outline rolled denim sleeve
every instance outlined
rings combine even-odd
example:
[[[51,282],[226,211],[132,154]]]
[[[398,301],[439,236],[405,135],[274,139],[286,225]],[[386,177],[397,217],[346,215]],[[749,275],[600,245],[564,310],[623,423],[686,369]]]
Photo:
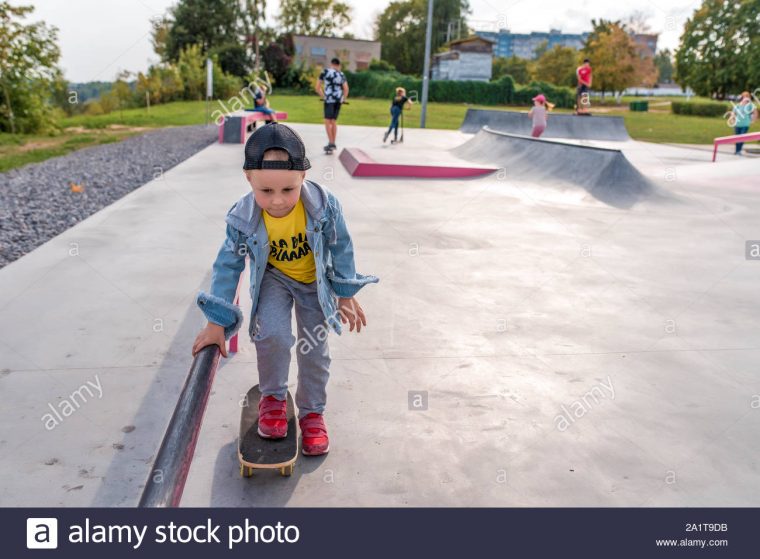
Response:
[[[244,245],[240,245],[240,235],[236,229],[227,224],[225,240],[219,250],[212,268],[212,274],[210,292],[199,292],[196,302],[208,321],[224,327],[225,340],[231,338],[239,329],[243,322],[243,315],[239,306],[234,304],[234,299],[236,294],[240,276],[245,267],[245,257],[247,253]]]
[[[354,256],[353,243],[347,227],[339,201],[331,196],[330,203],[333,207],[334,227],[331,237],[327,239],[332,261],[332,270],[328,272],[328,279],[335,296],[347,298],[353,297],[363,286],[369,283],[377,283],[379,278],[369,275],[360,274],[356,272]]]

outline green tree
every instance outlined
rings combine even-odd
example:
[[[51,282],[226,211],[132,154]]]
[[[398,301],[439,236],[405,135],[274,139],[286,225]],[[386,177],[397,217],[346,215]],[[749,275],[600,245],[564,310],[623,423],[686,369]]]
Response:
[[[243,0],[244,4],[241,14],[242,24],[244,32],[246,44],[252,45],[254,65],[253,69],[255,73],[259,72],[261,63],[260,56],[260,47],[264,39],[262,36],[264,29],[266,5],[266,0]]]
[[[672,53],[669,49],[665,49],[655,54],[654,61],[658,74],[658,83],[673,83],[674,68],[673,64]]]
[[[112,97],[114,106],[119,109],[121,119],[123,120],[123,109],[133,105],[135,96],[127,80],[130,76],[129,71],[123,71],[118,74],[111,90],[108,95]]]
[[[182,83],[184,84],[185,98],[189,100],[202,100],[205,96],[206,79],[205,66],[205,58],[201,50],[200,45],[189,45],[180,52],[179,59],[177,65]]]
[[[593,28],[582,50],[583,57],[591,59],[593,70],[593,88],[601,91],[603,95],[607,92],[619,92],[636,84],[640,77],[638,68],[640,64],[638,48],[630,35],[619,21],[613,22],[602,20],[598,21],[592,20]]]
[[[141,100],[145,98],[146,91],[148,93],[152,104],[164,103],[176,100],[182,99],[184,94],[184,90],[181,76],[176,66],[170,65],[154,65],[149,68],[147,75],[139,73],[137,77],[136,91],[138,96]]]
[[[233,61],[229,67],[222,66],[226,72],[239,71],[241,60],[239,55],[242,35],[241,10],[237,0],[180,0],[170,11],[168,17],[153,24],[153,40],[155,49],[157,43],[164,53],[163,61],[178,62],[181,52],[191,45],[198,45],[202,56],[231,49],[232,54],[224,59]],[[168,27],[163,38],[162,34],[164,26]],[[246,68],[241,75],[248,73]],[[247,66],[247,60],[243,63]]]
[[[556,45],[551,49],[545,51],[536,62],[534,79],[560,86],[572,86],[576,84],[576,77],[575,73],[579,60],[579,56],[578,51],[570,47]]]
[[[516,83],[525,84],[531,81],[531,66],[530,61],[514,56],[508,57],[496,57],[493,59],[492,72],[492,80],[496,80],[506,75],[510,75]]]
[[[399,71],[406,74],[421,74],[423,66],[425,35],[424,17],[420,12],[416,2],[412,0],[400,0],[391,2],[388,6],[378,17],[375,23],[375,39],[382,43],[382,59],[390,63]]]
[[[34,132],[43,130],[51,125],[48,110],[48,102],[53,93],[55,85],[62,79],[62,74],[57,64],[61,54],[57,45],[57,29],[42,22],[27,24],[20,21],[35,10],[32,6],[14,6],[3,0],[0,4],[0,130],[12,132]]]
[[[390,3],[375,21],[375,39],[383,43],[382,58],[393,65],[402,73],[420,75],[424,64],[425,32],[427,13],[427,0],[397,0]],[[450,33],[455,30],[464,37],[469,33],[465,19],[470,10],[468,0],[436,0],[434,6],[432,28],[431,52],[438,52],[445,43],[447,38],[457,38]]]
[[[168,36],[172,25],[172,20],[166,16],[151,19],[151,41],[154,51],[160,58],[161,62],[170,62],[167,47]]]
[[[537,59],[541,58],[549,49],[549,45],[548,40],[543,40],[534,50],[534,57]]]
[[[251,69],[250,64],[252,57],[248,52],[244,44],[240,43],[228,43],[221,46],[213,48],[205,54],[214,59],[224,72],[243,78],[248,75]]]
[[[284,31],[288,33],[319,36],[332,36],[336,31],[348,25],[351,20],[349,4],[335,0],[281,0],[278,19]]]
[[[676,55],[676,71],[678,83],[684,87],[689,86],[699,95],[712,96],[722,99],[728,94],[757,86],[760,75],[760,68],[757,62],[760,58],[760,3],[756,0],[738,0],[731,2],[723,0],[705,0],[686,23]]]

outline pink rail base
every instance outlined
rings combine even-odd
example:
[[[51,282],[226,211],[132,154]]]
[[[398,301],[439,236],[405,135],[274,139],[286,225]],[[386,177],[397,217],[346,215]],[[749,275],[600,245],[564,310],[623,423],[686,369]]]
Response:
[[[243,112],[230,114],[229,116],[240,117],[241,119],[241,126],[240,143],[244,143],[247,130],[249,126],[255,126],[255,122],[261,120],[266,120],[269,115],[256,111],[247,111]],[[219,143],[224,143],[224,120],[221,124],[217,124],[218,128],[218,139]],[[288,113],[284,112],[276,112],[275,114],[277,121],[283,121],[288,119]]]
[[[756,133],[751,133],[736,135],[714,138],[714,149],[712,161],[715,162],[719,145],[730,144],[734,144],[742,142],[760,141],[760,132],[754,132]]]
[[[357,148],[346,148],[341,151],[339,159],[352,177],[398,177],[421,178],[459,178],[479,176],[495,172],[497,168],[459,167],[434,166],[382,163],[378,163],[363,151]]]

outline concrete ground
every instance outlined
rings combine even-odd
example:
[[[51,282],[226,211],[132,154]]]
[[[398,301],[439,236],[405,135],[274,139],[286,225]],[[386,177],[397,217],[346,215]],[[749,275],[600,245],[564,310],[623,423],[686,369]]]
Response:
[[[370,322],[365,332],[331,337],[333,363],[327,415],[332,451],[323,458],[299,458],[292,479],[264,471],[247,480],[239,477],[236,455],[239,400],[257,379],[253,346],[243,335],[239,354],[221,362],[182,501],[189,506],[759,506],[760,391],[758,329],[760,325],[760,262],[745,259],[746,241],[760,238],[760,160],[723,157],[714,165],[701,150],[630,142],[621,145],[631,161],[673,197],[643,202],[626,211],[606,206],[579,188],[514,182],[506,172],[469,180],[351,179],[334,156],[323,155],[324,133],[319,125],[297,125],[314,165],[308,176],[329,186],[341,199],[355,243],[358,270],[382,278],[358,294]],[[0,271],[0,506],[135,506],[191,362],[190,345],[205,320],[193,304],[197,291],[208,287],[211,263],[224,234],[224,213],[248,187],[242,176],[242,146],[215,144]],[[379,161],[410,160],[436,162],[469,136],[455,131],[407,130],[404,146],[381,145],[381,129],[341,126],[337,144],[360,147]]]

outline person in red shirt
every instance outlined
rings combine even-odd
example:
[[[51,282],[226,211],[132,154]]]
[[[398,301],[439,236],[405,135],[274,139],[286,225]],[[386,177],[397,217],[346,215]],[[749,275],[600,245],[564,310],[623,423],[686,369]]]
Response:
[[[576,115],[590,115],[588,109],[590,105],[589,94],[592,83],[592,69],[588,58],[583,60],[583,64],[577,68],[576,73],[578,81],[576,100]]]

